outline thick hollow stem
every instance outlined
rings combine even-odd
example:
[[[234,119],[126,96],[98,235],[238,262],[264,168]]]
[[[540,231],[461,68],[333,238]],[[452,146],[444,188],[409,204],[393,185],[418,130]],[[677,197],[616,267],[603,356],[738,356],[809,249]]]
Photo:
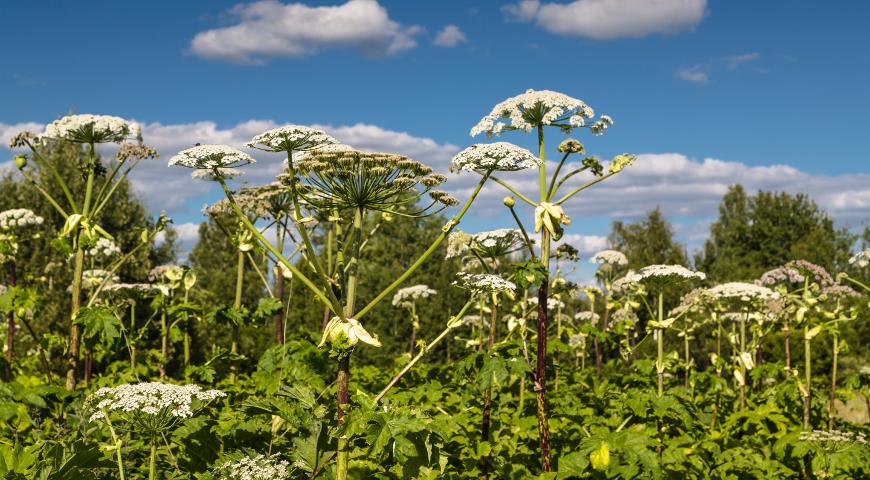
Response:
[[[744,411],[746,402],[745,396],[746,376],[746,370],[745,361],[741,359],[739,363],[742,380],[739,386],[739,407],[740,411]],[[741,355],[746,352],[746,327],[745,314],[740,321],[740,351]]]
[[[149,473],[149,480],[156,480],[156,470],[157,448],[156,439],[152,439],[150,450]]]
[[[482,412],[482,419],[481,438],[483,442],[488,442],[490,438],[491,414],[492,404],[492,387],[491,385],[485,389],[484,394]],[[487,354],[491,355],[493,350],[497,321],[497,304],[498,298],[496,292],[491,295],[491,314],[487,344]],[[479,478],[484,479],[489,479],[488,469],[489,471],[489,457],[488,455],[481,459],[480,472]]]
[[[6,362],[5,381],[10,382],[13,376],[12,369],[14,358],[14,345],[15,323],[15,308],[11,308],[7,315],[7,332],[5,358]],[[17,282],[16,267],[14,261],[7,262],[7,286],[11,288],[16,286]]]
[[[808,430],[810,421],[811,391],[811,342],[807,334],[809,327],[807,326],[804,333],[804,352],[805,360],[804,364],[805,372],[805,390],[803,393],[804,406],[803,425],[803,430]]]
[[[835,405],[837,380],[838,357],[839,351],[839,335],[835,333],[833,336],[832,359],[831,384],[830,393],[829,409],[828,428],[829,430],[833,430],[833,425]]]
[[[791,352],[790,345],[791,335],[790,324],[788,315],[786,315],[784,319],[784,344],[785,366],[787,371],[790,372],[791,370]]]
[[[69,336],[67,348],[67,355],[66,364],[67,368],[66,377],[66,386],[67,390],[74,390],[76,383],[76,372],[78,363],[79,349],[79,326],[76,319],[81,303],[81,297],[82,275],[84,263],[84,252],[81,248],[77,248],[74,259],[74,265],[71,304],[71,320]]]
[[[552,458],[550,448],[550,435],[547,410],[546,397],[547,332],[547,325],[548,319],[547,304],[549,289],[550,243],[549,233],[545,227],[541,232],[541,261],[544,267],[545,275],[539,287],[538,294],[537,345],[534,387],[536,394],[536,414],[538,422],[541,463],[543,472],[552,472]],[[546,165],[543,126],[539,125],[537,131],[538,135],[539,157],[542,161],[539,171],[539,196],[541,202],[547,201]]]
[[[657,349],[657,360],[656,364],[657,376],[657,394],[660,399],[663,395],[664,377],[664,362],[663,341],[664,329],[660,328],[656,329]],[[658,292],[658,320],[659,324],[662,324],[664,319],[663,292]]]
[[[159,371],[159,377],[163,380],[167,375],[167,366],[169,358],[169,330],[166,315],[166,307],[165,302],[161,307],[161,319],[160,323],[161,329],[161,360],[158,367]]]
[[[283,345],[285,341],[284,334],[283,309],[279,309],[273,316],[275,340],[276,344]],[[274,291],[276,299],[283,305],[284,301],[284,278],[279,269],[276,268],[274,282]]]
[[[122,445],[118,438],[114,429],[107,416],[107,424],[109,428],[112,439],[114,443],[114,447],[116,450],[116,458],[119,474],[120,480],[126,480],[122,456]]]

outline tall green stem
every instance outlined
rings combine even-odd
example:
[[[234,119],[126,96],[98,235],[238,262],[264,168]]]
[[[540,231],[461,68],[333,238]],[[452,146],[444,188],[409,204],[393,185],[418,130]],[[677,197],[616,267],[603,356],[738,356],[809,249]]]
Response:
[[[81,229],[75,235],[75,243],[76,249],[75,254],[73,278],[71,289],[71,307],[70,330],[67,349],[67,359],[66,386],[67,390],[73,390],[76,385],[76,374],[79,354],[80,338],[79,327],[76,318],[81,305],[82,277],[84,262],[84,252],[81,246]],[[85,197],[82,209],[82,215],[87,218],[90,211],[90,205],[93,189],[96,159],[95,146],[91,142],[87,167],[87,175]]]
[[[481,440],[484,442],[488,442],[490,438],[491,415],[492,403],[492,383],[485,389],[484,394],[482,412],[482,417]],[[491,314],[487,344],[487,355],[492,355],[494,343],[497,320],[498,293],[492,293],[491,298]],[[481,459],[480,472],[479,479],[486,480],[489,478],[489,465],[490,459],[488,454]]]
[[[354,212],[353,229],[351,235],[351,256],[348,262],[345,313],[345,318],[354,318],[355,301],[358,279],[359,255],[362,239],[362,232],[363,212],[360,208]],[[338,425],[342,425],[348,408],[349,398],[348,394],[349,374],[349,361],[350,353],[339,358],[337,385],[337,417]],[[343,434],[338,438],[336,469],[336,480],[346,480],[348,468],[348,455],[347,446],[348,438]]]
[[[829,407],[828,429],[833,431],[833,426],[837,381],[837,374],[839,347],[839,336],[837,332],[834,332],[833,336],[832,359],[831,384]]]
[[[106,416],[106,419],[114,445],[114,449],[116,450],[116,458],[119,474],[120,480],[126,480],[122,456],[122,443],[118,438],[112,424],[110,420]]]
[[[156,440],[152,437],[150,449],[149,474],[149,480],[156,480],[156,469],[157,447]]]
[[[810,421],[811,391],[811,340],[808,334],[809,326],[806,326],[804,330],[804,348],[805,387],[805,391],[803,393],[804,406],[803,425],[803,430],[808,430]]]
[[[657,376],[657,394],[660,399],[663,395],[664,373],[663,335],[665,333],[663,328],[656,328],[657,350],[657,360],[656,364]],[[664,322],[663,292],[658,292],[658,303],[657,307],[658,311],[658,321],[660,325]]]
[[[244,253],[240,249],[237,256],[236,282],[233,308],[237,311],[241,308],[244,276]],[[238,353],[238,349],[239,327],[238,323],[234,321],[231,328],[231,353],[234,354]],[[236,374],[236,366],[231,365],[230,382],[235,384]]]
[[[538,423],[541,464],[543,472],[552,472],[552,458],[550,448],[550,434],[548,420],[546,398],[547,330],[548,315],[547,306],[549,291],[550,243],[550,234],[544,227],[541,231],[541,260],[545,274],[539,286],[538,295],[537,340],[536,365],[534,376],[534,386],[536,394],[536,415]],[[543,126],[539,125],[537,131],[538,135],[539,157],[542,161],[539,170],[539,197],[541,202],[547,202],[546,164]]]
[[[746,402],[745,397],[746,373],[747,372],[745,362],[742,358],[738,359],[742,380],[739,386],[739,407],[740,411],[744,411]],[[740,356],[742,357],[744,353],[748,353],[746,347],[746,317],[747,313],[740,317],[740,335],[739,339],[740,343]]]

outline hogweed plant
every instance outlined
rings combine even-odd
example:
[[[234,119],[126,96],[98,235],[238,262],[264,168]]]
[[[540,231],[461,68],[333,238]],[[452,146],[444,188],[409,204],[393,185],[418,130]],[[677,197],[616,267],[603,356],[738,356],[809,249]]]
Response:
[[[15,164],[20,172],[65,220],[65,224],[58,236],[58,245],[67,252],[74,252],[74,261],[71,293],[71,310],[67,354],[66,388],[70,390],[76,386],[80,344],[80,328],[77,318],[81,303],[82,286],[81,285],[85,251],[93,247],[98,238],[112,238],[99,224],[99,217],[119,187],[140,161],[157,157],[157,152],[142,143],[141,126],[116,116],[82,114],[65,116],[47,125],[43,133],[36,135],[29,132],[21,132],[13,138],[10,144],[12,148],[26,147],[31,151],[28,156],[20,155],[15,158]],[[44,148],[55,142],[77,144],[85,147],[84,157],[77,159],[85,180],[85,190],[82,198],[75,198],[71,189],[50,160],[43,156]],[[97,153],[97,146],[102,144],[120,144],[113,163],[106,169]],[[40,184],[37,178],[50,178],[59,186],[63,196],[57,199],[53,193],[54,186]]]
[[[415,347],[417,332],[420,327],[419,318],[416,306],[416,301],[420,299],[425,299],[437,294],[437,292],[426,285],[421,284],[399,289],[393,297],[392,301],[392,305],[407,310],[410,317],[412,327],[409,345],[409,354],[413,356]]]
[[[157,457],[160,441],[182,419],[193,417],[207,402],[227,395],[218,390],[204,390],[197,385],[177,385],[155,382],[149,382],[100,388],[86,399],[85,407],[89,414],[88,420],[92,423],[98,422],[109,430],[112,440],[107,449],[115,452],[119,476],[120,480],[126,480],[125,470],[122,452],[124,447],[123,438],[115,428],[116,422],[122,423],[132,432],[144,436],[150,448],[148,479],[153,480],[157,478]]]
[[[803,430],[810,430],[810,411],[812,395],[812,351],[811,342],[823,330],[819,322],[823,314],[820,309],[820,297],[822,289],[836,283],[823,267],[804,260],[793,260],[782,266],[764,273],[756,283],[769,286],[774,286],[787,303],[787,309],[785,313],[786,329],[792,324],[803,329],[804,361],[804,376],[802,381],[795,370],[789,370],[790,375],[794,377],[803,400]],[[790,335],[785,336],[787,368],[789,368],[790,349],[789,345]]]
[[[6,288],[14,289],[17,285],[18,272],[16,266],[16,261],[20,244],[34,238],[38,238],[39,234],[32,232],[33,228],[43,224],[44,219],[28,209],[19,208],[0,212],[0,264],[6,268]],[[12,379],[12,370],[14,359],[14,340],[16,325],[14,308],[10,308],[7,314],[6,342],[4,350],[6,365],[3,379],[9,383]]]
[[[664,378],[666,369],[663,345],[664,332],[677,320],[673,317],[665,318],[664,311],[664,291],[668,286],[681,284],[694,281],[703,281],[706,277],[705,273],[693,271],[679,265],[652,265],[642,268],[635,272],[630,272],[624,277],[624,281],[636,284],[643,285],[646,290],[656,295],[655,310],[649,303],[645,295],[638,295],[645,305],[651,319],[646,326],[652,331],[657,345],[657,357],[655,366],[657,377],[657,394],[660,399],[663,395],[664,389]]]
[[[435,187],[447,179],[426,165],[401,155],[360,151],[340,145],[322,131],[292,125],[271,130],[253,138],[247,146],[270,152],[281,152],[287,155],[286,171],[278,178],[289,194],[293,207],[292,220],[302,228],[296,228],[304,246],[304,257],[315,275],[313,280],[289,260],[280,249],[267,240],[241,209],[226,181],[234,168],[255,162],[252,157],[231,147],[218,145],[197,146],[179,153],[169,163],[204,171],[220,184],[239,221],[276,262],[280,262],[326,306],[333,316],[324,330],[324,344],[329,341],[331,354],[338,361],[337,395],[337,423],[342,426],[349,401],[347,392],[350,356],[358,341],[378,346],[377,338],[365,330],[360,319],[396,289],[429,258],[466,213],[493,170],[515,167],[513,161],[479,152],[473,156],[461,152],[453,161],[454,167],[483,171],[482,178],[458,213],[442,229],[441,233],[415,262],[360,310],[356,308],[360,254],[363,241],[363,221],[375,212],[417,218],[433,214],[458,203],[456,199]],[[325,269],[305,226],[319,218],[344,226],[351,223],[338,246],[335,267],[336,278]],[[337,441],[336,478],[346,479],[348,466],[347,439],[342,433]],[[534,163],[534,157],[526,151],[525,161]],[[416,206],[426,195],[429,199],[428,204]]]
[[[595,135],[603,134],[614,122],[608,115],[601,115],[596,121],[588,123],[594,116],[593,109],[580,100],[561,93],[547,90],[530,90],[499,103],[471,129],[470,134],[474,136],[484,133],[489,137],[509,131],[521,131],[536,134],[538,150],[538,201],[533,200],[503,180],[494,177],[493,180],[505,187],[514,195],[535,209],[535,231],[540,233],[540,253],[539,262],[544,272],[538,284],[539,305],[536,365],[534,373],[541,461],[544,473],[552,471],[549,425],[547,419],[546,393],[547,329],[548,317],[545,306],[549,293],[549,277],[551,240],[558,240],[563,234],[563,225],[570,224],[570,219],[565,213],[562,205],[576,194],[617,173],[634,161],[635,156],[626,154],[616,156],[608,167],[607,174],[596,157],[583,157],[578,167],[560,177],[560,173],[570,155],[585,155],[585,148],[578,140],[570,139],[560,142],[558,150],[563,156],[548,179],[546,158],[545,127],[554,127],[565,133],[581,128],[587,128]],[[570,190],[563,195],[557,196],[559,189],[571,178],[584,172],[592,173],[594,178]]]
[[[712,287],[706,291],[717,309],[721,312],[732,313],[735,320],[739,326],[739,334],[735,339],[736,349],[734,353],[734,366],[733,375],[738,386],[739,394],[739,408],[742,412],[746,406],[746,395],[747,371],[755,367],[755,344],[747,339],[747,328],[751,319],[763,319],[761,314],[765,307],[767,302],[778,297],[777,293],[766,287],[744,282],[729,282]],[[755,342],[759,341],[760,335],[755,335]]]

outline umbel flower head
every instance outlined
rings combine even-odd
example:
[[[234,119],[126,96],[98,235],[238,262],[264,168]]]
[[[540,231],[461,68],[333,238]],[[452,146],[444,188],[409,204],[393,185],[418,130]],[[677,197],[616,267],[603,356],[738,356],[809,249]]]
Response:
[[[38,136],[37,140],[42,143],[48,140],[64,140],[76,143],[88,144],[111,143],[119,143],[131,136],[135,137],[139,130],[135,128],[131,129],[131,124],[126,120],[116,116],[83,114],[65,116],[48,124],[43,133]]]
[[[611,267],[624,266],[628,264],[628,259],[623,253],[616,250],[603,250],[596,253],[590,258],[589,263],[597,264],[603,267]]]
[[[392,305],[396,306],[400,306],[404,308],[409,308],[413,305],[414,301],[419,299],[428,298],[437,294],[437,291],[424,284],[399,289],[393,297],[392,301]]]
[[[447,180],[444,176],[436,173],[427,165],[398,154],[371,152],[348,149],[325,148],[312,150],[295,162],[294,171],[299,177],[287,175],[278,178],[284,183],[299,182],[298,189],[303,200],[318,209],[325,211],[348,209],[371,210],[392,213],[412,203],[428,192],[433,201],[427,206],[408,215],[415,216],[424,214],[437,204],[446,206],[457,203],[456,199],[432,188]]]
[[[290,465],[286,460],[282,460],[276,456],[268,456],[261,454],[253,456],[245,456],[233,461],[229,461],[225,462],[218,467],[215,472],[215,478],[222,480],[282,480],[288,478]]]
[[[103,237],[100,237],[96,242],[94,246],[86,251],[86,255],[102,261],[106,260],[121,253],[120,249],[113,241]]]
[[[231,169],[256,162],[251,156],[241,151],[226,145],[198,145],[179,152],[169,160],[168,166],[177,165],[197,169],[211,170],[217,174],[222,169]]]
[[[497,275],[489,274],[475,274],[464,272],[457,272],[457,279],[452,284],[464,289],[469,290],[474,294],[500,293],[504,293],[510,298],[514,298],[517,286],[512,282],[508,281]]]
[[[714,298],[718,300],[747,302],[771,300],[777,298],[779,295],[771,289],[754,284],[742,282],[729,282],[714,286],[706,291]]]
[[[321,130],[305,126],[291,124],[268,130],[252,138],[245,146],[251,148],[269,152],[280,152],[303,151],[312,149],[331,144],[337,144],[338,141]]]
[[[756,281],[757,284],[770,286],[781,284],[798,284],[802,283],[809,277],[811,281],[816,283],[823,287],[836,283],[832,276],[822,267],[813,263],[803,260],[793,260],[781,266],[766,272]]]
[[[870,263],[870,248],[864,250],[857,253],[849,259],[849,264],[857,267],[862,268],[867,267]]]
[[[114,283],[119,281],[119,277],[106,270],[99,269],[83,270],[82,275],[81,284],[83,288],[88,289],[96,288],[104,282],[108,284]]]
[[[157,427],[160,424],[167,425],[177,418],[188,418],[193,416],[194,401],[207,401],[226,396],[223,392],[216,390],[204,390],[196,384],[178,385],[156,382],[133,384],[124,384],[114,387],[104,387],[97,390],[86,399],[85,406],[90,413],[89,421],[101,419],[114,412],[129,416],[135,421]]]
[[[502,171],[514,171],[535,168],[541,165],[542,161],[528,150],[507,142],[495,142],[486,144],[474,144],[460,152],[452,158],[450,170],[454,172],[464,171],[475,172]]]
[[[196,170],[191,173],[191,178],[198,180],[213,181],[218,181],[242,176],[245,172],[232,168],[227,168],[219,167],[217,168]]]
[[[446,258],[460,257],[472,251],[481,257],[492,259],[504,256],[523,248],[524,239],[519,229],[512,229],[504,228],[470,234],[457,230],[449,234],[447,240],[447,253]]]
[[[542,90],[538,91],[529,89],[525,93],[509,98],[498,104],[471,129],[470,133],[472,137],[484,132],[487,136],[498,135],[504,130],[522,130],[528,132],[539,126],[554,126],[569,131],[574,128],[586,126],[586,120],[594,116],[593,109],[580,100],[561,93],[548,90]],[[599,135],[614,122],[609,116],[602,116],[600,120],[593,125],[592,132]]]
[[[28,227],[40,225],[44,222],[43,218],[37,215],[32,210],[21,208],[0,211],[0,230],[7,231],[13,231],[23,227]]]
[[[691,280],[704,280],[707,276],[702,272],[696,272],[679,265],[666,265],[658,264],[644,267],[633,273],[630,281],[643,283],[658,284],[666,284],[679,283]],[[626,277],[630,276],[627,273]]]

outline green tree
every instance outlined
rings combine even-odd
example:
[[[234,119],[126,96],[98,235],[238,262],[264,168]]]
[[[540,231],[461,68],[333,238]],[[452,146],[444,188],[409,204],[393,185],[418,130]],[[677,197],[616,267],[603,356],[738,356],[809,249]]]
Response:
[[[807,195],[800,193],[793,195],[783,192],[769,192],[761,191],[749,198],[739,184],[729,188],[720,205],[718,220],[711,225],[711,235],[696,259],[697,266],[715,281],[749,280],[757,277],[765,271],[795,259],[803,259],[820,265],[832,271],[844,268],[848,259],[849,248],[856,238],[845,229],[835,229],[832,219]]]

